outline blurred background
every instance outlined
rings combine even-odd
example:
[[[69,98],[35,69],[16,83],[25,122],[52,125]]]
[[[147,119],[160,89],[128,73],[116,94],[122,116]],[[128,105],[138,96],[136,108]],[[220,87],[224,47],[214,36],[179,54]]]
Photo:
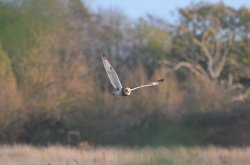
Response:
[[[250,142],[250,87],[250,2],[246,1],[182,1],[178,0],[174,2],[160,1],[141,1],[67,0],[0,0],[0,144],[22,143],[38,145],[60,144],[71,145],[78,145],[83,142],[104,146],[108,145],[131,146],[194,146],[198,145],[241,146],[248,146]],[[136,91],[129,97],[113,97],[110,93],[114,90],[109,81],[101,61],[101,53],[105,53],[117,72],[124,86],[132,86],[163,78],[167,79],[160,86]]]

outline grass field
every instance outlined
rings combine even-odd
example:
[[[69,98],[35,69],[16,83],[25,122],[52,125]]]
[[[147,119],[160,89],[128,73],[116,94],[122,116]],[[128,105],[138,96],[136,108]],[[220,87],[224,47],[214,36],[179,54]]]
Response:
[[[250,148],[233,148],[229,149],[213,147],[209,147],[203,148],[199,147],[187,148],[182,147],[168,148],[143,148],[139,149],[112,147],[103,147],[85,150],[83,149],[59,146],[41,147],[36,147],[25,145],[18,145],[10,146],[4,145],[0,147],[0,164],[3,165],[183,165],[220,165],[224,164],[233,165],[245,165],[250,164]]]

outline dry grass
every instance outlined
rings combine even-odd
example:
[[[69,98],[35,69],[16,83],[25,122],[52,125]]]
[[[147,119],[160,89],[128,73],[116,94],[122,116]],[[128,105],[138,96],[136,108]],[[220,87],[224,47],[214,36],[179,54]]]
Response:
[[[99,148],[87,150],[81,150],[81,149],[58,146],[51,146],[47,148],[43,147],[36,147],[24,145],[5,146],[5,145],[0,147],[0,164],[9,165],[169,165],[180,165],[184,164],[193,165],[219,165],[223,164],[234,165],[242,165],[250,163],[250,148],[236,148],[228,149],[213,147],[202,148],[200,147],[189,148],[179,147],[169,149],[167,148],[147,148],[139,149],[117,148]]]

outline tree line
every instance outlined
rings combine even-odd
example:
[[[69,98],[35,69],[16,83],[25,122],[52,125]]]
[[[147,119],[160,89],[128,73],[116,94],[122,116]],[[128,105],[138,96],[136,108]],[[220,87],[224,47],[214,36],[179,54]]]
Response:
[[[89,141],[96,144],[170,144],[222,143],[223,131],[232,129],[245,132],[246,127],[238,128],[248,122],[248,118],[250,74],[250,10],[244,6],[238,9],[220,3],[215,4],[204,2],[192,4],[178,10],[177,22],[171,23],[166,19],[148,15],[133,21],[123,13],[114,9],[104,9],[94,12],[83,2],[79,0],[46,0],[42,1],[30,0],[10,0],[0,2],[0,143],[17,143],[48,144],[52,143],[75,144],[83,140]],[[101,61],[101,53],[105,53],[112,62],[125,86],[131,86],[161,78],[167,79],[160,87],[135,92],[131,97],[123,98],[116,98],[111,95],[112,87],[107,77]],[[249,144],[248,139],[239,140],[235,142],[230,138],[226,144],[235,143],[239,145]],[[205,127],[209,130],[206,134],[201,135]],[[137,139],[147,135],[145,141]],[[203,125],[199,129],[195,123]],[[242,116],[246,116],[242,122]]]

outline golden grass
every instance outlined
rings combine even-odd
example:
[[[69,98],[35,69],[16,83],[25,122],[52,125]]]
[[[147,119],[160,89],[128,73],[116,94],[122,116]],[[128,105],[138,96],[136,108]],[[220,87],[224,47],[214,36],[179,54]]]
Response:
[[[231,165],[245,165],[250,164],[250,148],[233,148],[229,149],[214,147],[208,147],[204,148],[200,147],[187,148],[183,147],[169,148],[149,148],[135,149],[112,147],[102,147],[89,150],[84,150],[73,148],[60,146],[40,147],[36,147],[25,145],[18,145],[10,146],[4,145],[0,147],[0,164],[7,165],[169,165],[218,165],[224,164]]]

